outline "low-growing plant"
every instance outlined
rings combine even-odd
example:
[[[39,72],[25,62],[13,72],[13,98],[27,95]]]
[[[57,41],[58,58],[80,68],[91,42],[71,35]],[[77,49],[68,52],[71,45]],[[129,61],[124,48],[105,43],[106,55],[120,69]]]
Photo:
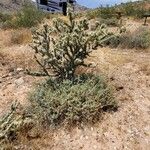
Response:
[[[114,17],[115,13],[115,8],[113,7],[106,6],[108,7],[101,7],[100,10],[100,15],[101,13],[100,17],[104,19],[109,19]]]
[[[150,47],[150,30],[144,29],[145,28],[142,28],[138,29],[134,34],[133,32],[132,40],[132,44],[130,44],[132,49],[133,46],[134,47],[137,49],[148,49],[146,48]]]
[[[115,18],[111,18],[109,19],[100,19],[100,24],[104,24],[111,27],[115,27],[119,26],[119,20]]]
[[[131,33],[132,32],[130,32],[123,34],[119,37],[118,38],[117,40],[119,41],[117,42],[119,46],[123,48],[127,48],[132,49],[132,48],[139,49],[146,49],[150,47],[150,32],[148,28],[141,27],[139,28],[135,31]]]
[[[115,8],[113,7],[108,7],[110,6],[106,7],[100,7],[96,9],[92,10],[88,10],[86,14],[86,17],[89,19],[100,18],[105,19],[109,19],[114,17],[115,13]]]
[[[12,15],[8,14],[5,14],[0,12],[0,28],[6,29],[12,27],[12,23],[11,22],[13,18]]]
[[[89,10],[85,13],[87,14],[85,15],[87,19],[91,19],[100,18],[101,12],[100,14],[100,9],[95,9],[93,10]]]
[[[0,12],[0,22],[5,22],[13,18],[12,17],[10,14],[6,14],[5,12],[5,14]]]
[[[103,112],[108,111],[115,110],[117,109],[117,105],[112,94],[111,88],[110,87],[102,77],[89,75],[82,75],[75,79],[74,85],[70,80],[66,80],[61,83],[57,83],[56,80],[54,81],[51,80],[41,85],[31,94],[30,99],[32,106],[31,110],[43,124],[46,124],[51,126],[55,126],[60,125],[63,123],[70,125],[74,125],[76,124],[80,125],[83,123],[93,123],[99,120],[102,116]]]

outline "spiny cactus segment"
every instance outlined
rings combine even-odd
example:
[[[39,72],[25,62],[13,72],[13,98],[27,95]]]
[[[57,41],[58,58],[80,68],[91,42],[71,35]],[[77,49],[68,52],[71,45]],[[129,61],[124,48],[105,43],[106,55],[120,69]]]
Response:
[[[33,41],[32,48],[34,49],[35,53],[35,58],[37,62],[41,67],[45,75],[49,76],[53,75],[57,77],[62,80],[69,79],[69,80],[73,80],[75,76],[75,71],[78,66],[80,66],[85,65],[84,61],[89,55],[92,51],[94,49],[105,41],[112,37],[112,34],[109,34],[105,26],[97,26],[96,30],[92,32],[87,29],[89,29],[89,25],[87,20],[85,19],[78,21],[76,21],[75,16],[72,12],[68,10],[68,23],[63,20],[58,18],[53,20],[53,26],[44,25],[42,30],[38,30],[33,33]]]

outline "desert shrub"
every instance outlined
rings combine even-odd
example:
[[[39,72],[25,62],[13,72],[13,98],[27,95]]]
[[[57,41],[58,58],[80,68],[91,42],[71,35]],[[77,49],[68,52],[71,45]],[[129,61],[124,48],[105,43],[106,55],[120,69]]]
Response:
[[[141,28],[137,29],[134,33],[126,34],[121,37],[121,46],[124,47],[129,48],[144,49],[148,48],[150,45],[150,31],[148,29],[144,28]]]
[[[118,47],[120,44],[122,35],[120,33],[120,35],[113,37],[109,42],[109,47],[114,48]]]
[[[31,94],[30,99],[32,106],[30,110],[32,110],[32,111],[43,124],[47,124],[51,126],[55,126],[59,125],[63,123],[70,125],[73,125],[83,123],[92,123],[100,119],[102,115],[103,112],[117,109],[117,106],[113,96],[110,88],[106,82],[102,77],[94,76],[81,75],[80,77],[76,78],[76,83],[75,81],[73,85],[70,80],[66,80],[61,83],[56,83],[56,81],[53,82],[52,80],[46,83],[42,84]]]
[[[0,12],[0,22],[5,22],[13,18],[12,17],[10,14],[5,14]]]
[[[75,18],[81,19],[79,18],[85,17],[85,13],[81,12],[76,12],[75,14]]]
[[[46,13],[44,13],[38,10],[36,7],[29,3],[28,3],[24,5],[20,11],[19,10],[17,14],[14,14],[14,17],[11,17],[11,15],[5,15],[5,16],[4,18],[4,13],[2,18],[3,22],[2,25],[1,25],[3,29],[12,28],[18,28],[22,27],[26,28],[30,28],[34,26],[35,26],[42,21],[44,17],[48,17],[48,18],[51,16]],[[1,15],[0,13],[0,17],[1,19]]]
[[[116,8],[112,7],[106,6],[108,7],[101,7],[100,10],[100,17],[104,19],[109,19],[113,17],[114,17],[115,13],[115,9]]]
[[[86,13],[86,17],[87,19],[91,19],[100,18],[101,13],[100,10],[100,9],[97,9],[93,10],[88,10]]]
[[[69,79],[73,81],[75,76],[75,71],[77,67],[82,66],[87,66],[84,62],[85,58],[99,45],[102,45],[102,43],[112,37],[112,34],[109,34],[105,26],[97,26],[96,30],[92,32],[89,32],[89,26],[88,21],[84,19],[79,21],[76,21],[73,13],[69,11],[68,15],[69,19],[69,22],[65,22],[64,20],[59,19],[55,19],[53,23],[53,27],[49,27],[48,25],[44,25],[43,29],[42,30],[38,30],[33,32],[33,41],[32,48],[34,49],[35,53],[35,58],[38,64],[41,66],[43,73],[48,76],[51,76],[51,74],[56,77],[62,80]]]
[[[135,9],[136,9],[132,2],[130,2],[126,3],[123,7],[124,11],[126,16],[135,16],[136,14]]]
[[[122,9],[123,9],[124,14],[127,16],[131,16],[135,18],[141,18],[139,19],[143,18],[143,15],[150,12],[148,11],[150,10],[148,10],[143,7],[143,3],[145,2],[141,2],[136,4],[136,3],[129,2],[125,4],[124,4]]]
[[[35,26],[42,21],[42,20],[45,16],[44,13],[43,13],[37,9],[36,8],[36,7],[30,4],[25,4],[20,12],[19,11],[16,17],[16,21],[15,23],[17,27],[30,27],[28,28]]]
[[[12,26],[11,21],[13,17],[11,17],[13,16],[9,14],[5,14],[0,12],[0,28],[6,29],[7,28],[11,27]]]
[[[114,17],[115,13],[115,8],[113,7],[102,7],[92,10],[87,11],[86,17],[89,19],[100,18],[106,19],[110,19],[110,18]]]
[[[141,28],[140,26],[140,28],[133,32],[129,32],[122,34],[119,36],[115,38],[111,39],[112,40],[111,45],[113,45],[115,47],[120,46],[122,48],[126,48],[133,49],[131,48],[140,49],[146,49],[150,47],[150,32],[148,28],[143,28],[143,27]]]
[[[137,8],[135,13],[135,15],[136,13],[135,18],[139,18],[139,19],[143,18],[143,17],[146,13],[150,13],[150,12],[149,12],[143,8]]]
[[[16,25],[14,20],[8,20],[4,22],[3,22],[1,26],[2,30],[3,28],[4,30],[14,28],[12,29],[16,28]]]
[[[100,24],[104,24],[108,26],[116,27],[119,26],[119,22],[118,19],[114,18],[109,18],[111,19],[100,19]]]

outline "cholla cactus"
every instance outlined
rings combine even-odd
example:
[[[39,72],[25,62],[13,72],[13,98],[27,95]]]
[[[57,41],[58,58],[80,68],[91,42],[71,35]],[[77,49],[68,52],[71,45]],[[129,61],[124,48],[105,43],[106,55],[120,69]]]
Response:
[[[20,104],[16,101],[15,103],[11,105],[11,111],[2,117],[0,119],[0,145],[1,145],[7,141],[9,141],[10,139],[10,141],[14,139],[20,129],[26,125],[28,125],[32,123],[31,118],[28,117],[23,114],[24,112],[23,113],[20,109]]]
[[[75,75],[75,71],[78,66],[85,65],[84,61],[94,48],[95,49],[102,42],[109,37],[109,34],[104,30],[103,32],[104,27],[97,27],[96,31],[92,32],[88,30],[89,26],[89,25],[86,19],[80,21],[76,21],[74,15],[71,11],[68,11],[69,22],[66,22],[60,19],[55,19],[53,22],[53,27],[49,27],[48,25],[44,25],[42,30],[33,32],[33,42],[32,47],[35,51],[35,58],[38,63],[44,71],[45,75],[49,76],[53,75],[63,80],[66,79],[73,80]]]

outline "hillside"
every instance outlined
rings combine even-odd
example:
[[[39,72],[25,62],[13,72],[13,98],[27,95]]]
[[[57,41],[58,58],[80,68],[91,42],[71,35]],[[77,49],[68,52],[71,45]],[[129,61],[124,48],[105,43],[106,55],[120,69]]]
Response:
[[[21,5],[27,2],[34,3],[30,0],[0,0],[0,12],[6,13],[13,12],[18,10],[23,6]],[[84,11],[88,9],[87,7],[79,5],[80,4],[76,4],[75,9],[77,12],[82,11]]]
[[[8,13],[14,11],[16,11],[20,9],[23,3],[30,1],[31,0],[0,0],[0,11],[4,13]]]
[[[118,5],[117,6],[117,7],[122,8],[124,8],[128,6],[131,7],[133,6],[135,8],[141,8],[145,10],[150,10],[150,0],[142,0],[140,1],[136,1],[132,2],[122,3]]]

